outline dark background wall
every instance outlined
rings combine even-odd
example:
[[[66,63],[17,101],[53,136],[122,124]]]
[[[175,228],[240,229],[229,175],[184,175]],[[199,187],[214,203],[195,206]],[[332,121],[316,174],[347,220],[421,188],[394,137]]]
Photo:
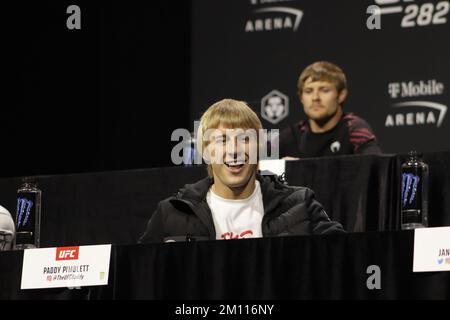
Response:
[[[414,147],[424,151],[449,150],[449,113],[440,125],[385,127],[386,115],[394,110],[393,103],[420,100],[450,105],[448,91],[450,84],[449,13],[445,24],[400,28],[401,14],[382,17],[382,29],[371,31],[366,28],[366,8],[373,0],[303,1],[192,0],[188,1],[76,1],[81,9],[81,30],[67,30],[67,7],[74,2],[54,0],[9,2],[2,4],[2,76],[0,118],[1,159],[0,178],[0,203],[14,213],[19,176],[40,175],[39,182],[43,192],[43,240],[46,244],[97,243],[133,243],[141,233],[157,202],[172,193],[185,182],[194,181],[205,174],[204,167],[151,169],[123,171],[118,170],[171,166],[170,151],[175,144],[169,140],[175,128],[192,128],[192,123],[208,105],[226,96],[246,100],[261,116],[261,98],[275,88],[289,96],[290,115],[275,125],[263,119],[265,127],[282,127],[302,116],[295,85],[300,70],[314,60],[325,59],[334,61],[346,70],[349,80],[350,96],[345,108],[366,118],[373,125],[385,151],[399,153]],[[309,186],[317,191],[317,199],[326,205],[331,217],[339,216],[339,212],[356,212],[373,217],[371,209],[387,214],[386,205],[375,205],[364,197],[383,200],[376,191],[363,192],[358,203],[350,203],[354,211],[344,210],[349,203],[339,202],[341,193],[329,193],[329,174],[319,166],[334,168],[325,161],[310,159],[310,166],[299,163],[292,166],[292,171],[299,175],[292,183]],[[359,191],[372,190],[384,176],[368,164],[377,166],[378,160],[371,162],[360,158],[332,159],[340,170],[330,170],[336,177],[333,182]],[[431,220],[436,225],[449,223],[445,214],[449,163],[443,153],[436,153],[430,160],[433,188],[430,198],[442,218]],[[303,16],[298,29],[268,30],[245,33],[246,23],[279,17],[278,13],[254,11],[272,7],[291,7],[303,11]],[[430,78],[444,84],[443,94],[392,98],[389,93],[389,83],[430,81]],[[357,172],[355,162],[368,170],[357,179],[349,179]],[[111,170],[118,172],[65,175],[71,173]],[[361,181],[372,187],[365,189],[356,184]],[[412,1],[422,7],[428,1]],[[301,174],[300,167],[307,172],[304,178]]]
[[[7,69],[1,75],[6,81],[3,86],[0,111],[0,135],[2,150],[0,176],[14,176],[40,174],[59,174],[63,173],[166,166],[170,165],[171,133],[175,128],[188,127],[190,80],[190,1],[184,1],[42,1],[27,1],[2,3],[2,51],[6,53],[3,63]],[[69,30],[66,26],[67,6],[77,4],[81,9],[81,30]]]
[[[448,0],[441,1],[421,0],[408,1],[398,0],[342,0],[338,1],[274,0],[193,0],[192,57],[193,61],[191,119],[198,119],[203,108],[223,97],[233,97],[247,101],[257,114],[261,116],[264,127],[281,129],[305,117],[297,93],[297,80],[302,70],[308,65],[319,60],[328,60],[340,66],[347,75],[349,94],[344,106],[344,111],[353,112],[367,120],[375,132],[383,150],[388,153],[400,153],[415,149],[422,151],[434,151],[449,150],[450,122],[450,4]],[[264,100],[274,90],[279,91],[289,99],[283,104],[289,112],[275,122],[268,121],[263,112]],[[367,12],[369,7],[376,4],[383,10],[400,10],[395,13],[383,13],[380,17],[380,29],[368,29],[367,23],[370,16]],[[429,122],[419,124],[416,120],[417,114],[424,115]],[[440,90],[419,89],[422,82],[422,88],[434,83]],[[413,92],[402,92],[403,87],[414,87]],[[429,103],[445,108],[440,111],[431,107]],[[407,103],[412,105],[398,107],[397,103]],[[399,88],[400,92],[394,92],[391,88]],[[299,17],[299,25],[294,25]]]
[[[323,59],[338,63],[347,74],[350,93],[344,109],[356,113],[371,123],[385,153],[400,153],[415,149],[426,152],[449,150],[450,114],[423,106],[420,102],[433,103],[449,107],[450,72],[450,13],[445,10],[448,0],[438,1],[418,0],[410,2],[399,1],[386,6],[382,0],[305,1],[301,0],[201,0],[140,2],[136,1],[36,1],[26,0],[2,4],[2,26],[3,80],[0,113],[0,135],[2,150],[0,176],[12,176],[68,173],[171,166],[170,153],[175,143],[170,141],[172,131],[177,128],[193,129],[193,123],[211,103],[226,97],[246,100],[261,117],[266,128],[282,128],[304,117],[296,92],[296,81],[301,70],[313,61]],[[264,118],[261,107],[263,98],[273,90],[278,90],[289,98],[289,115],[274,124]],[[390,86],[426,83],[433,81],[443,86],[439,94],[418,94],[414,96],[392,96]],[[386,126],[388,117],[415,115],[422,112],[433,115],[436,121],[443,114],[442,123]],[[382,8],[399,7],[403,12],[381,15],[381,30],[370,30],[366,27],[368,6],[379,3]],[[67,7],[73,3],[81,7],[81,30],[67,30]],[[283,25],[283,29],[274,29],[275,20],[295,22],[296,16],[279,8],[298,10],[302,15],[298,27]],[[408,21],[414,26],[402,27],[409,6],[417,6],[418,13]],[[248,30],[249,25],[256,29],[259,21],[264,23],[263,30]],[[400,109],[394,105],[405,102],[414,104]],[[431,19],[427,18],[425,7],[432,7]]]

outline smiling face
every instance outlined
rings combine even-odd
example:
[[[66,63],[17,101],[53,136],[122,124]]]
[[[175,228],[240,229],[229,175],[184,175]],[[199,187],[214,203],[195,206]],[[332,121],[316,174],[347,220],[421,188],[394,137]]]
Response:
[[[341,105],[345,98],[346,90],[342,90],[339,95],[337,91],[336,85],[331,82],[325,81],[314,81],[310,78],[305,80],[301,97],[301,101],[303,105],[304,111],[308,117],[310,119],[317,122],[325,122],[332,118],[340,111],[342,111]]]
[[[215,193],[224,198],[231,199],[242,199],[250,196],[255,187],[256,172],[258,165],[258,136],[262,125],[257,115],[245,102],[233,99],[223,99],[210,106],[201,117],[197,138],[197,150],[208,164],[208,174],[213,180],[212,188]]]
[[[219,127],[213,131],[209,139],[208,151],[210,155],[211,165],[214,181],[214,192],[225,198],[245,198],[251,195],[254,190],[257,166],[256,153],[257,155],[257,142],[256,135],[250,134],[242,129],[232,129],[220,123]],[[249,131],[255,133],[255,131]]]

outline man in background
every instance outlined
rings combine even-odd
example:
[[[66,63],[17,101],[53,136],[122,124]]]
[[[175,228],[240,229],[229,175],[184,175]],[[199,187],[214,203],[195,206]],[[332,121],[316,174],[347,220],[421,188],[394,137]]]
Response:
[[[305,68],[298,79],[298,92],[307,120],[303,120],[288,127],[281,131],[279,137],[279,146],[280,158],[292,159],[353,154],[380,154],[381,150],[374,133],[366,121],[352,113],[345,113],[342,108],[348,94],[346,77],[343,71],[337,65],[324,61],[318,61]]]

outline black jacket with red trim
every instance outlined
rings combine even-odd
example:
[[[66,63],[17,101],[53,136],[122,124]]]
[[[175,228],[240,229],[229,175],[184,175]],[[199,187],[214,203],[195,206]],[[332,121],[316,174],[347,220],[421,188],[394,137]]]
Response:
[[[315,199],[313,191],[307,188],[290,186],[286,185],[281,179],[274,175],[268,176],[262,176],[258,174],[257,178],[260,183],[263,201],[264,213],[262,224],[263,237],[339,233],[345,232],[340,223],[331,221],[320,203]],[[184,241],[192,239],[203,240],[215,240],[216,236],[212,214],[206,200],[207,193],[214,180],[208,177],[193,184],[187,184],[174,195],[160,202],[156,210],[150,219],[144,233],[139,240],[139,243],[174,241]]]
[[[323,133],[312,133],[310,129],[308,121],[301,121],[288,127],[281,131],[278,139],[280,158],[287,156],[303,158],[353,154],[381,154],[382,152],[374,133],[366,121],[352,113],[348,113],[343,115],[341,119],[333,129]]]

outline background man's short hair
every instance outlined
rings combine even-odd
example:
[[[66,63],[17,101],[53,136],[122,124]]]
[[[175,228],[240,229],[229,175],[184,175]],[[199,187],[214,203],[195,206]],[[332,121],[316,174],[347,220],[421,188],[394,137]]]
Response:
[[[298,93],[301,97],[303,91],[304,83],[309,77],[314,81],[328,81],[335,84],[338,93],[347,88],[347,82],[346,77],[342,69],[336,65],[330,62],[324,61],[318,61],[306,67],[302,72],[299,77],[297,85]]]

